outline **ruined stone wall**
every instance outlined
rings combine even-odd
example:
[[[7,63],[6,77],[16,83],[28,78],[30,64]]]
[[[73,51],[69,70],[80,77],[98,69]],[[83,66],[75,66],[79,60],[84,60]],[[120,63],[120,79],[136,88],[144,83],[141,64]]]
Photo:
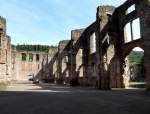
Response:
[[[6,47],[4,43],[6,42],[6,38],[5,40],[6,34],[5,35],[6,31],[6,20],[4,18],[0,17],[0,63],[3,64],[1,63],[6,63],[6,58],[5,53],[6,55],[5,51]],[[4,56],[1,55],[5,54],[4,55]]]
[[[71,77],[72,80],[76,80],[78,77],[78,81],[80,82],[77,82],[81,85],[83,85],[84,81],[83,80],[84,76],[83,78],[83,55],[82,42],[81,38],[84,31],[84,29],[74,29],[76,30],[72,30],[71,33],[71,39],[72,43],[70,57],[70,63],[69,63],[71,68],[70,69],[70,73],[69,73]]]
[[[6,45],[5,43],[6,47],[6,70],[7,80],[9,81],[13,79],[13,76],[11,74],[11,66],[12,68],[11,59],[11,38],[8,36],[6,36],[6,43],[5,41]]]
[[[115,7],[111,6],[99,6],[97,9],[97,21],[96,19],[97,23],[99,18],[100,22],[96,24],[99,24],[97,28],[97,30],[93,30],[95,29],[92,27],[86,32],[93,31],[92,35],[89,37],[88,35],[89,43],[85,48],[88,47],[90,52],[89,51],[88,63],[85,64],[88,64],[88,68],[85,69],[85,72],[88,72],[88,76],[85,77],[87,78],[86,81],[87,83],[85,84],[92,86],[96,86],[98,81],[100,80],[101,81],[100,84],[106,83],[102,81],[107,79],[107,72],[110,61],[113,57],[114,53],[114,47],[112,43],[108,34],[105,35],[102,41],[99,41],[100,38],[99,38],[98,34],[104,29],[106,25],[109,21],[111,19],[111,15],[112,15],[115,9]],[[94,48],[96,48],[95,52],[94,49]],[[89,25],[92,26],[94,25]],[[95,39],[95,43],[94,41]],[[86,59],[85,57],[84,59]],[[102,70],[101,68],[102,66]],[[92,50],[94,51],[91,51]],[[91,53],[92,52],[94,53]]]
[[[0,81],[5,81],[3,82],[10,81],[27,81],[29,77],[27,76],[29,75],[33,75],[33,76],[42,80],[50,79],[52,75],[50,75],[51,73],[51,68],[50,70],[51,62],[55,57],[55,61],[56,59],[56,58],[55,54],[59,51],[58,50],[57,48],[51,48],[48,53],[44,52],[24,51],[18,51],[15,46],[11,45],[11,39],[6,33],[6,21],[4,18],[0,17]],[[56,72],[57,67],[56,60],[53,67],[55,74],[57,74],[57,70]],[[22,56],[25,55],[25,57]],[[61,47],[60,48],[61,50]]]
[[[16,59],[17,55],[17,51],[15,46],[13,45],[11,45],[11,74],[13,77],[12,81],[13,80],[17,80],[18,72],[17,73],[18,69],[17,71],[18,68],[16,64],[18,63],[16,63],[17,61],[17,57]]]
[[[150,74],[149,76],[150,72],[150,50],[149,52],[150,48],[150,37],[149,39],[150,33],[150,11],[149,13],[150,7],[150,0],[144,0],[140,2],[137,2],[136,6],[137,12],[138,10],[138,15],[140,19],[141,29],[141,34],[142,38],[141,39],[145,40],[140,42],[144,45],[142,47],[144,50],[144,69],[146,80],[146,86],[147,90],[150,90]]]
[[[13,73],[17,75],[16,76],[15,80],[18,81],[27,81],[29,77],[27,76],[32,75],[35,77],[41,78],[41,71],[43,67],[46,63],[43,64],[43,60],[46,56],[47,58],[47,53],[41,52],[25,51],[15,51],[14,49],[13,55],[14,53],[13,58],[14,56],[12,63],[13,61],[14,67],[13,65],[14,69]],[[24,59],[23,57],[24,55]]]
[[[63,40],[59,42],[58,49],[57,65],[58,74],[56,80],[60,83],[65,83],[66,82],[68,77],[69,77],[68,65],[68,61],[69,47],[66,46],[69,44],[70,40]]]
[[[96,86],[97,77],[96,68],[96,62],[97,64],[96,57],[96,53],[94,53],[90,55],[89,68],[89,73],[88,82],[90,86]]]
[[[57,75],[57,63],[56,59],[57,59],[56,53],[58,52],[58,48],[50,48],[49,51],[46,56],[45,55],[42,61],[42,69],[41,76],[42,80],[53,82],[54,82],[54,79]]]
[[[56,80],[54,79],[58,77],[57,64],[59,63],[57,62],[58,48],[50,48],[48,54],[48,64],[46,70],[47,68],[47,76],[49,80],[49,81],[53,82]]]
[[[24,80],[28,80],[28,75],[32,75],[36,76],[41,69],[43,67],[41,67],[43,56],[44,58],[45,53],[37,52],[38,53],[34,52],[18,51],[14,51],[13,55],[15,58],[14,57],[13,62],[16,62],[12,64],[14,64],[14,74],[16,74],[16,78],[15,78],[18,82],[18,80],[22,81]],[[39,56],[39,60],[37,60],[36,56],[38,55]],[[24,60],[23,57],[22,59],[23,55],[27,57],[24,57]],[[31,58],[28,56],[32,56]]]
[[[36,56],[37,52],[23,52],[18,51],[14,48],[10,48],[10,38],[6,34],[6,20],[0,16],[0,80],[9,80],[15,75],[14,79],[18,80],[22,80],[27,79],[27,75],[32,74],[37,77],[41,79],[48,79],[52,77],[59,80],[64,81],[69,73],[69,80],[79,81],[80,85],[86,85],[84,84],[93,85],[98,84],[98,88],[103,89],[110,89],[111,87],[115,87],[119,88],[123,87],[123,77],[125,58],[130,51],[135,47],[141,47],[144,51],[144,68],[146,80],[147,89],[150,89],[150,69],[150,51],[149,53],[150,46],[150,42],[149,38],[150,34],[150,0],[127,0],[124,4],[117,8],[110,6],[99,6],[97,9],[97,15],[96,21],[89,26],[85,29],[79,29],[71,31],[71,40],[69,41],[64,40],[59,42],[58,50],[52,51],[51,49],[48,53],[38,52],[40,56],[39,61],[36,61]],[[125,43],[126,37],[124,31],[124,26],[138,17],[140,18],[141,29],[141,33],[142,38],[131,42]],[[130,13],[131,14],[126,14],[127,9],[135,3],[136,10]],[[96,52],[91,52],[93,49],[93,40],[92,34],[95,34],[96,38]],[[26,60],[22,62],[22,57],[21,57],[23,53],[27,55]],[[29,56],[31,53],[33,56],[33,60],[31,61]]]
[[[5,81],[3,82],[10,81],[12,79],[11,72],[11,41],[10,37],[6,35],[6,20],[4,18],[0,17],[0,81]]]
[[[46,52],[27,51],[18,51],[15,46],[11,46],[11,59],[10,57],[11,63],[11,76],[14,78],[11,80],[18,81],[28,81],[29,77],[29,75],[31,75],[40,80],[49,80],[51,78],[50,71],[51,71],[50,66],[51,65],[50,63],[54,56],[57,52],[57,47],[55,50],[54,48],[49,51],[48,53]],[[58,68],[55,65],[54,69]]]

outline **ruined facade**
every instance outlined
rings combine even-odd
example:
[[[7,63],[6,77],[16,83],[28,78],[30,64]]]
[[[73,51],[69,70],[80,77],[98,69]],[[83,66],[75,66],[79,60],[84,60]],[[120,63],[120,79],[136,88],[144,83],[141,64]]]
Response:
[[[11,39],[6,33],[6,20],[2,17],[0,17],[0,82],[19,81],[27,81],[29,77],[27,76],[30,75],[31,75],[41,80],[50,79],[49,77],[51,77],[50,74],[49,62],[57,52],[57,49],[53,48],[54,49],[49,49],[49,52],[42,52],[26,51],[22,51],[16,50],[16,48],[15,46],[11,44]]]
[[[130,53],[133,48],[137,47],[141,47],[144,51],[144,68],[146,80],[146,86],[148,90],[150,87],[149,67],[149,51],[148,53],[149,47],[149,42],[148,37],[150,33],[149,28],[150,27],[149,22],[149,11],[148,13],[150,1],[146,0],[127,0],[126,2],[117,8],[110,6],[99,6],[97,9],[96,21],[84,29],[78,29],[72,31],[71,39],[68,43],[64,49],[64,52],[59,53],[58,56],[62,59],[64,55],[68,57],[68,62],[67,62],[69,73],[69,79],[71,85],[90,85],[98,87],[100,89],[110,89],[113,87],[117,88],[121,88],[125,86],[124,72],[125,70],[125,60],[126,56]],[[126,35],[125,27],[128,23],[132,23],[132,22],[139,17],[141,29],[141,38],[134,40],[132,31],[131,32],[131,41],[126,42],[127,38],[127,33]],[[127,14],[127,11],[133,4],[135,7],[135,9]],[[96,49],[95,52],[91,53],[93,46],[93,38],[96,40],[94,45]],[[60,72],[59,75],[64,81],[65,77]],[[58,72],[62,69],[59,65]],[[68,54],[66,54],[66,51],[68,51]],[[130,29],[132,30],[132,25]],[[80,53],[79,56],[78,52]]]
[[[0,81],[9,80],[7,81],[11,80],[11,46],[10,42],[11,44],[11,40],[10,38],[6,33],[6,20],[4,18],[0,17]]]
[[[14,69],[16,70],[14,70],[16,73],[17,74],[13,76],[15,76],[14,79],[15,80],[19,81],[28,80],[28,75],[30,75],[37,76],[42,67],[42,64],[43,60],[47,55],[46,53],[40,52],[36,52],[28,51],[30,52],[24,51],[17,51],[15,54],[15,61],[14,65],[15,67]]]
[[[146,78],[146,88],[150,90],[150,51],[149,53],[150,46],[150,42],[149,38],[150,32],[150,0],[127,0],[126,2],[117,8],[110,6],[100,6],[97,8],[96,19],[93,23],[86,28],[73,30],[71,32],[71,40],[67,41],[60,41],[58,48],[58,50],[54,51],[50,50],[40,63],[43,64],[40,71],[37,70],[38,74],[40,74],[40,79],[44,79],[51,80],[58,83],[68,83],[72,85],[72,86],[77,85],[82,85],[95,86],[100,89],[108,90],[112,88],[112,87],[116,88],[120,88],[124,87],[126,82],[124,77],[125,67],[125,60],[126,56],[130,53],[133,48],[137,47],[141,47],[144,51],[144,74]],[[132,23],[132,22],[139,17],[141,29],[141,38],[135,40],[133,39],[132,26],[131,27],[131,41],[127,42],[125,27],[128,23]],[[7,37],[6,33],[5,20],[3,20],[0,31],[1,39],[3,38],[10,39]],[[1,69],[5,69],[8,73],[9,71],[6,66],[8,65],[7,61],[2,59],[3,58],[1,55]],[[5,53],[2,50],[6,49],[8,50],[7,55],[10,52],[14,53],[16,51],[9,51],[10,46],[5,46],[7,47],[1,49],[1,53]],[[133,4],[136,8],[131,12],[127,13],[128,10]],[[37,68],[39,63],[34,63],[35,67]],[[1,43],[1,47],[5,44],[6,43]],[[22,62],[20,66],[25,66]],[[12,53],[11,56],[15,56]],[[9,40],[7,41],[9,44]]]

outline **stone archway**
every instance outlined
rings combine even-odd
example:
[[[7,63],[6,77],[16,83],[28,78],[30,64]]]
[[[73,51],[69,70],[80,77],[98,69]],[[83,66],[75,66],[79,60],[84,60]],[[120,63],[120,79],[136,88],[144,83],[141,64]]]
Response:
[[[129,51],[128,49],[128,54],[126,54],[126,56],[124,58],[124,67],[123,65],[124,71],[123,75],[124,83],[125,87],[129,88],[127,87],[132,86],[130,87],[134,86],[133,87],[143,86],[145,85],[144,70],[144,50],[142,48],[138,47],[139,48],[135,47],[133,49],[132,47]]]

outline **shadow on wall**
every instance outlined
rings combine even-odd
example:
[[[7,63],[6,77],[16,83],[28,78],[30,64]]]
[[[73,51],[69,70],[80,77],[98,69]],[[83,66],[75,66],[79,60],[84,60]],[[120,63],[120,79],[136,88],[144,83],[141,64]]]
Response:
[[[72,86],[77,85],[90,85],[98,87],[100,89],[108,90],[113,87],[116,88],[120,88],[124,87],[123,81],[124,65],[124,59],[126,55],[130,49],[136,47],[136,46],[143,47],[144,51],[146,51],[145,48],[147,49],[144,44],[144,38],[142,38],[125,43],[125,35],[124,26],[129,22],[135,20],[139,16],[143,16],[140,12],[144,2],[139,0],[135,1],[131,0],[131,1],[128,0],[123,4],[119,7],[114,9],[114,7],[110,6],[101,6],[97,8],[97,16],[96,21],[83,30],[79,29],[71,32],[72,37],[70,41],[63,45],[63,50],[58,47],[58,51],[53,58],[44,65],[41,70],[36,77],[42,80],[52,80],[58,83],[62,83],[66,82],[71,84]],[[95,34],[96,40],[95,47],[96,45],[96,53],[90,53],[91,47],[91,38],[93,34]],[[84,50],[83,51],[82,58],[82,63],[77,69],[77,62],[76,58],[80,49]],[[126,12],[131,5],[135,4],[137,9],[127,15]],[[109,59],[109,52],[110,46],[113,46],[114,55]],[[67,67],[63,70],[63,59],[67,56],[69,60],[65,63]],[[79,74],[80,67],[83,67],[83,76],[81,81]],[[95,74],[95,81],[91,82],[91,77]],[[54,65],[56,62],[56,70],[54,70]],[[145,23],[142,19],[141,24]],[[92,72],[95,67],[95,73]],[[69,77],[66,76],[68,71]],[[150,69],[147,66],[146,69]],[[75,32],[77,34],[72,34]],[[145,62],[147,64],[150,62]]]

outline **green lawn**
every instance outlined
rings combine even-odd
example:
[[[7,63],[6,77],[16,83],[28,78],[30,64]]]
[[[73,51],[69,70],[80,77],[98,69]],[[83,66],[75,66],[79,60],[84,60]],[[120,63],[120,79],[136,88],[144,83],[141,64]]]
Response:
[[[138,88],[145,88],[145,82],[130,82],[129,87]]]

